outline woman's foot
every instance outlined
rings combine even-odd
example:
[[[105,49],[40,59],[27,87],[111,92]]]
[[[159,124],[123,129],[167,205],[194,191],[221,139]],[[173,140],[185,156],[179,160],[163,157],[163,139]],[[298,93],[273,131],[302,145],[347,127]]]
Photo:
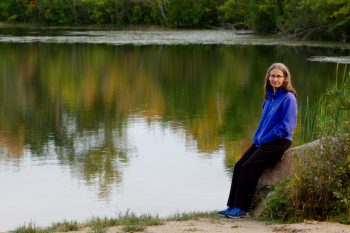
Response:
[[[225,216],[229,218],[235,219],[236,218],[244,218],[249,216],[248,212],[244,211],[243,211],[239,208],[236,208],[232,209],[230,211],[226,212]]]
[[[219,211],[217,214],[222,217],[226,217],[226,214],[231,211],[237,208],[227,207],[229,208],[227,208],[224,210]]]

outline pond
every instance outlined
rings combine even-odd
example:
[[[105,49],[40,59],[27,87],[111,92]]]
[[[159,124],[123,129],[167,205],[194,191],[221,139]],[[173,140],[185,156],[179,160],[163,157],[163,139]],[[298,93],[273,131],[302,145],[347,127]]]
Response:
[[[12,29],[2,28],[0,32],[0,154],[0,231],[10,230],[22,224],[32,222],[39,225],[45,225],[66,219],[82,221],[95,216],[114,217],[129,210],[137,214],[146,213],[162,216],[191,211],[211,211],[225,207],[230,183],[233,164],[250,144],[251,139],[260,117],[263,94],[262,87],[266,70],[271,63],[279,61],[288,65],[292,73],[293,84],[297,90],[300,110],[304,108],[307,101],[313,102],[335,83],[336,63],[316,62],[314,57],[328,57],[349,56],[349,46],[342,44],[321,44],[314,42],[301,43],[247,35],[239,36],[229,31],[208,31],[128,30],[120,31]],[[298,136],[303,126],[300,120],[294,138],[294,145],[298,145]]]

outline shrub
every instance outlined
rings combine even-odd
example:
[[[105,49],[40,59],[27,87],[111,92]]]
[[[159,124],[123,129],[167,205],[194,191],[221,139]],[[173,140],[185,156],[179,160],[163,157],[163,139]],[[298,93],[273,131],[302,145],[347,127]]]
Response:
[[[344,223],[349,222],[350,212],[350,139],[349,135],[343,135],[335,139],[326,138],[321,141],[320,146],[315,149],[309,150],[305,157],[299,160],[295,166],[293,176],[276,187],[275,192],[267,198],[267,204],[264,212],[264,216],[271,219],[280,219],[284,221],[297,221],[303,218],[321,220],[332,219],[336,219]]]

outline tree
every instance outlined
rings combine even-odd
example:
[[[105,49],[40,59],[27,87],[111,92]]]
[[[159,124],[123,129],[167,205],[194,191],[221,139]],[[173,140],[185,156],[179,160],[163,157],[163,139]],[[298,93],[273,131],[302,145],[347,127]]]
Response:
[[[185,27],[189,28],[202,27],[214,26],[218,24],[218,11],[219,3],[218,1],[204,0],[189,1],[185,0],[169,0],[167,16],[168,23],[172,26],[179,27]]]
[[[280,16],[279,11],[279,1],[275,0],[251,0],[249,4],[249,20],[251,24],[253,29],[259,33],[265,34],[270,33],[275,33],[277,30],[277,18]]]
[[[249,17],[249,12],[248,5],[247,1],[243,0],[229,0],[224,3],[224,4],[220,6],[219,10],[221,14],[220,18],[225,22],[227,22],[235,25],[246,25]]]
[[[294,0],[294,1],[285,2],[283,19],[281,16],[277,27],[285,34],[292,35],[297,38],[306,39],[326,39],[342,41],[350,41],[350,1],[346,0],[339,0],[335,1],[325,0]]]

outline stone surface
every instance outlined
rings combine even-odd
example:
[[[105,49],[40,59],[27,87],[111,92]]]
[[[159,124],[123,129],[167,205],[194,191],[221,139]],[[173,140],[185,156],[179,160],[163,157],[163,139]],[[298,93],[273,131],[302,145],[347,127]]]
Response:
[[[259,180],[256,190],[256,202],[251,213],[254,216],[258,216],[262,213],[264,204],[264,198],[268,195],[269,191],[269,187],[274,185],[285,178],[291,175],[294,167],[295,161],[304,156],[307,151],[315,148],[320,145],[320,141],[316,139],[316,141],[299,146],[295,147],[289,149],[282,155],[281,160],[272,167],[267,169],[262,175]]]

